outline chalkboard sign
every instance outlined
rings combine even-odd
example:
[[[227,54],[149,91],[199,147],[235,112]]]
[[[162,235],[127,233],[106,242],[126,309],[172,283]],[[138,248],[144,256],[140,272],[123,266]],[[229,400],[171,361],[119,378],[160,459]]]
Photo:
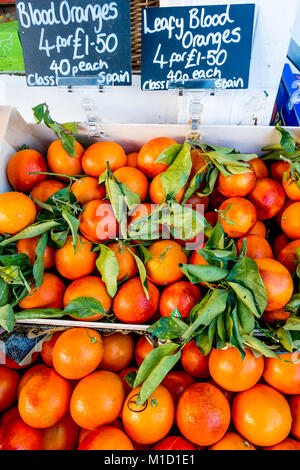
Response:
[[[16,4],[28,86],[56,86],[61,84],[130,86],[132,81],[131,66],[130,6],[129,0],[114,1],[104,0],[64,0],[60,1],[40,0],[21,1],[17,0]]]
[[[208,81],[213,81],[216,87],[231,89],[248,88],[250,62],[255,8],[255,4],[235,4],[231,5],[214,5],[194,7],[172,7],[144,9],[142,19],[142,90],[164,90],[177,85],[184,88],[199,88]]]

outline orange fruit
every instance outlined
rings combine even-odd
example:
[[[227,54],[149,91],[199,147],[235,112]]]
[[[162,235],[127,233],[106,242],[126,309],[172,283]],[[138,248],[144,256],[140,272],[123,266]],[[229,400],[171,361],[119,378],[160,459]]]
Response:
[[[213,227],[217,224],[218,218],[218,216],[216,212],[212,211],[208,211],[204,214],[208,223]]]
[[[97,368],[101,361],[103,356],[103,349],[102,338],[96,330],[85,328],[70,328],[62,333],[55,343],[53,350],[53,367],[61,376],[70,380],[77,380],[82,378],[93,372]]]
[[[62,333],[62,332],[58,331],[60,332],[56,332],[53,334],[51,339],[43,342],[42,350],[41,351],[41,355],[44,361],[49,367],[53,367],[53,362],[52,358],[53,354],[53,349],[56,342],[59,337]]]
[[[39,356],[39,352],[33,352],[31,356],[31,357],[26,359],[26,364],[21,365],[15,361],[11,358],[7,356],[6,355],[5,361],[5,365],[7,368],[19,370],[20,369],[24,369],[28,367],[32,364],[37,360]]]
[[[43,450],[57,450],[75,450],[77,442],[79,432],[79,428],[75,422],[71,418],[70,414],[66,414],[62,420],[52,427],[48,428],[43,431]]]
[[[80,216],[80,231],[84,237],[95,243],[101,243],[118,237],[119,227],[111,204],[103,200],[93,200],[86,204],[83,212]]]
[[[269,176],[269,170],[267,166],[263,160],[259,158],[257,158],[250,161],[250,164],[253,169],[257,179],[262,178],[268,178]]]
[[[114,142],[104,141],[102,142],[98,142],[92,145],[88,148],[84,154],[82,162],[83,168],[86,174],[94,177],[98,177],[102,175],[107,168],[107,162],[109,163],[110,169],[112,172],[120,168],[125,166],[127,160],[126,155],[122,147],[118,144]]]
[[[263,450],[269,450],[274,451],[278,450],[280,451],[284,450],[293,451],[300,450],[300,442],[297,441],[293,439],[287,438],[280,443],[276,445],[268,447],[264,447]]]
[[[139,152],[137,165],[140,170],[145,174],[147,178],[152,179],[157,175],[161,173],[167,169],[168,165],[160,162],[158,164],[156,161],[162,152],[171,146],[178,143],[172,139],[165,137],[159,137],[151,140],[145,143]]]
[[[277,215],[280,211],[284,205],[285,201],[285,194],[283,190],[281,185],[275,180],[268,178],[259,178],[252,192],[250,193],[249,198],[254,205],[257,211],[258,219],[263,220],[271,219]]]
[[[12,370],[0,365],[0,412],[1,412],[7,409],[15,402],[17,395],[17,389],[20,378],[20,375],[16,371]]]
[[[179,399],[176,412],[176,418],[179,429],[185,438],[195,444],[202,446],[209,446],[216,443],[225,435],[230,423],[230,407],[228,401],[220,390],[216,387],[208,383],[195,383],[185,390]]]
[[[210,196],[210,202],[211,208],[212,210],[219,209],[220,206],[227,198],[220,193],[217,188],[216,186]]]
[[[64,417],[68,410],[69,402],[71,391],[71,387],[69,382],[52,369],[45,368],[39,372],[33,375],[22,388],[20,393],[18,405],[20,416],[27,425],[36,428],[47,428],[55,425]]]
[[[65,186],[62,182],[54,180],[48,180],[37,183],[34,187],[33,187],[30,194],[33,201],[37,200],[38,201],[42,203],[45,203],[54,194],[59,191],[65,188]],[[42,209],[36,202],[35,206],[38,212],[42,211]]]
[[[241,354],[237,348],[232,347],[225,350],[221,350],[213,349],[210,354],[209,361],[209,372],[215,382],[226,390],[237,392],[243,391],[248,389],[255,385],[260,379],[263,373],[264,365],[264,360],[263,356],[256,358],[250,350],[245,349],[245,356],[243,360]]]
[[[42,155],[35,150],[29,149],[24,149],[14,154],[9,160],[7,168],[7,174],[8,180],[14,190],[26,193],[30,191],[36,184],[46,179],[48,175],[36,174],[30,174],[37,172],[47,172],[47,165]]]
[[[148,292],[149,298],[148,300],[143,289],[141,281],[139,277],[135,277],[123,283],[119,289],[113,301],[113,310],[118,320],[127,323],[139,324],[144,323],[152,317],[157,310],[159,301],[159,291],[155,285],[148,281]]]
[[[19,407],[15,406],[11,408],[1,414],[0,419],[0,426],[2,426],[11,421],[20,417],[19,413],[18,408]],[[0,442],[2,433],[1,432],[1,427],[0,430]]]
[[[153,258],[146,263],[147,278],[156,284],[161,285],[168,285],[179,280],[183,277],[183,273],[178,265],[187,263],[187,257],[183,250],[182,246],[177,242],[169,240],[159,240],[161,241],[154,242],[148,249]]]
[[[138,340],[135,347],[135,359],[138,366],[140,366],[146,357],[154,348],[151,342],[147,338],[147,336],[141,336]]]
[[[159,385],[142,406],[136,405],[137,397],[141,387],[138,387],[132,390],[126,399],[124,405],[122,415],[123,424],[125,431],[131,439],[140,444],[152,444],[159,441],[167,435],[173,425],[175,412],[174,402],[170,393],[166,387]]]
[[[0,443],[0,450],[5,450],[9,451],[16,450],[42,450],[42,433],[39,429],[35,429],[29,426],[25,423],[19,418],[14,420],[10,421],[4,425],[2,441]]]
[[[47,160],[49,168],[51,173],[61,174],[71,176],[82,175],[82,159],[84,152],[84,150],[80,143],[76,141],[75,146],[75,150],[76,156],[72,157],[67,152],[63,147],[61,139],[59,139],[50,144],[47,154]],[[61,179],[66,180],[66,178],[58,177]]]
[[[246,196],[254,189],[256,182],[256,176],[254,171],[250,170],[249,172],[241,174],[237,174],[225,177],[220,172],[218,179],[218,183],[217,187],[219,192],[224,196],[229,197],[242,197]]]
[[[257,221],[257,214],[256,210],[254,206],[251,202],[246,199],[238,197],[234,197],[225,200],[221,205],[219,209],[220,211],[224,211],[225,216],[228,221],[221,217],[221,222],[224,230],[230,237],[235,238],[240,238],[247,234],[253,227]]]
[[[285,311],[286,310],[280,309],[282,310],[266,311],[264,312],[262,318],[265,322],[272,323],[278,321],[287,321],[290,315],[290,313]]]
[[[296,181],[295,181],[291,178],[289,178],[285,180],[285,178],[283,178],[282,181],[282,185],[287,197],[292,200],[295,201],[300,201],[300,189]]]
[[[178,450],[196,450],[195,446],[181,436],[168,436],[158,443],[153,447],[153,450],[173,450],[171,451]]]
[[[226,451],[230,450],[235,451],[248,450],[257,450],[254,446],[239,435],[233,432],[228,432],[220,441],[213,445],[209,447],[209,450],[218,451]]]
[[[261,258],[273,258],[273,254],[272,249],[270,245],[265,238],[255,235],[247,235],[238,240],[236,244],[238,254],[240,254],[243,244],[244,240],[246,240],[247,256],[252,259]]]
[[[278,256],[277,260],[287,268],[291,274],[292,274],[296,273],[296,269],[299,262],[297,255],[297,250],[299,250],[300,248],[300,237],[299,239],[289,243],[285,246],[282,249],[279,253]]]
[[[91,243],[83,237],[79,237],[78,241],[77,252],[75,252],[72,236],[69,236],[64,246],[56,251],[55,256],[55,262],[57,271],[64,277],[71,280],[77,279],[88,275],[92,273],[96,266],[96,262],[97,254],[92,252],[93,247]]]
[[[194,193],[190,198],[186,200],[184,206],[191,206],[191,208],[202,215],[208,209],[210,200],[209,196],[203,197],[197,195],[197,193]],[[207,214],[205,214],[205,217],[207,217]]]
[[[160,298],[159,308],[161,316],[171,316],[173,312],[177,309],[183,319],[186,319],[189,315],[193,307],[199,302],[201,298],[201,294],[199,288],[187,281],[180,281],[166,287],[163,291]]]
[[[219,389],[224,395],[228,401],[231,406],[233,399],[235,395],[235,393],[231,391],[225,389],[218,384],[210,377],[207,381],[207,383],[209,383],[213,385]]]
[[[126,166],[128,167],[137,168],[137,164],[139,152],[133,152],[126,155],[127,159]]]
[[[25,254],[29,257],[32,267],[36,259],[36,255],[35,251],[37,246],[39,236],[31,238],[23,239],[18,241],[16,247],[17,253],[21,253]],[[52,268],[55,264],[54,254],[55,250],[47,245],[44,252],[44,269],[47,270]]]
[[[125,165],[124,167],[117,169],[113,174],[117,181],[126,185],[130,190],[139,195],[140,199],[140,202],[142,202],[146,199],[148,194],[149,184],[147,179],[145,175],[139,169],[130,167]]]
[[[106,285],[99,277],[95,276],[88,276],[77,279],[70,284],[66,290],[63,300],[64,308],[71,302],[75,299],[83,297],[89,297],[97,299],[101,303],[104,310],[107,315],[111,308],[112,300],[107,293]],[[84,317],[77,320],[84,321],[97,321],[103,318],[103,315],[100,313],[88,317]]]
[[[118,282],[123,280],[126,278],[128,279],[133,277],[137,274],[138,270],[137,265],[135,259],[133,255],[129,250],[127,246],[120,242],[114,242],[107,245],[107,247],[111,249],[115,254],[116,258],[118,262],[119,269],[119,273],[117,279]],[[137,254],[135,247],[130,247],[130,250],[135,254]]]
[[[285,234],[282,234],[278,235],[273,243],[273,249],[275,257],[277,258],[281,250],[288,245],[291,241]]]
[[[119,429],[112,426],[104,426],[90,433],[83,439],[78,448],[78,450],[134,450],[132,442],[130,440],[123,431]]]
[[[209,357],[202,354],[196,344],[195,340],[191,340],[190,342],[186,344],[182,350],[181,359],[181,363],[184,370],[190,375],[194,377],[201,378],[206,378],[210,376],[208,365]]]
[[[127,367],[132,361],[134,353],[134,338],[129,334],[115,333],[108,336],[103,336],[103,356],[98,369],[103,369],[112,371],[117,372]]]
[[[289,272],[282,264],[275,260],[267,258],[255,259],[262,279],[268,295],[267,302],[268,304],[265,310],[279,310],[285,307],[293,295],[294,286],[293,285],[293,280]]]
[[[282,215],[281,221],[281,225],[282,229],[286,236],[293,240],[300,239],[300,202],[295,202],[285,209]]]
[[[19,382],[17,390],[17,396],[18,398],[24,385],[28,382],[31,377],[39,373],[45,369],[47,369],[47,366],[44,364],[39,364],[29,368],[24,374]]]
[[[29,197],[22,193],[16,192],[8,192],[0,194],[0,233],[5,233],[13,235],[19,232],[35,222],[37,212],[34,203]]]
[[[257,384],[248,390],[238,393],[233,402],[232,412],[233,422],[238,432],[248,441],[258,446],[269,446],[276,445],[287,437],[291,428],[291,415],[289,406],[287,400],[277,391],[267,385]]]
[[[262,237],[265,238],[267,234],[267,230],[266,227],[262,221],[257,221],[255,225],[253,227],[247,234],[248,235],[257,235]]]
[[[149,192],[149,196],[152,203],[155,204],[159,205],[163,202],[167,195],[165,194],[164,189],[161,182],[160,174],[156,176],[155,176],[150,185]],[[185,190],[185,187],[182,187],[176,195],[175,198],[178,203],[180,203],[184,194]]]
[[[24,298],[20,301],[19,306],[22,309],[52,308],[62,309],[62,301],[65,290],[65,286],[59,277],[53,274],[45,272],[42,284],[39,288],[33,287],[32,291]]]
[[[97,199],[101,200],[105,197],[106,193],[105,186],[103,185],[99,185],[97,178],[89,177],[85,177],[80,179],[72,184],[71,189],[72,193],[74,194],[76,198],[83,206],[89,202],[93,200],[97,200]]]
[[[172,371],[167,374],[162,382],[162,384],[168,389],[172,396],[176,406],[180,397],[186,388],[187,388],[195,382],[194,378],[190,376],[190,375],[183,371]]]
[[[282,161],[278,161],[273,163],[272,164],[270,169],[271,173],[271,178],[276,180],[281,183],[284,175],[286,173],[290,173],[290,164],[287,162]]]
[[[292,416],[292,425],[291,432],[294,437],[298,440],[300,440],[300,395],[297,395],[293,396],[288,398],[290,399],[288,399],[291,412]]]
[[[288,199],[286,199],[286,201],[280,212],[277,215],[275,220],[276,220],[277,225],[281,227],[282,216],[285,210],[290,206],[296,202]]]
[[[122,408],[125,397],[125,392],[122,380],[117,374],[109,371],[96,371],[80,380],[76,386],[72,394],[70,404],[70,410],[73,420],[82,428],[90,430],[94,430],[99,427],[111,423],[118,418]]]
[[[290,353],[288,354],[279,354],[279,359],[271,358],[266,358],[264,372],[263,376],[265,381],[274,388],[275,388],[284,394],[291,395],[295,395],[300,394],[300,353]]]

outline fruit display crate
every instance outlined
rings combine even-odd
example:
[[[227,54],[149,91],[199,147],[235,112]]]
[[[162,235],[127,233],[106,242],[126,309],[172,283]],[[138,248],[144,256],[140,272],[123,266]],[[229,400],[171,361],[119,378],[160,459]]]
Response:
[[[6,177],[6,168],[9,160],[15,152],[25,145],[42,152],[46,151],[50,143],[55,140],[55,136],[49,128],[31,123],[27,123],[16,109],[9,107],[0,107],[0,166],[1,170],[0,193],[11,190]],[[90,143],[102,140],[114,141],[122,145],[127,153],[139,150],[146,141],[159,136],[166,136],[174,139],[179,143],[183,143],[188,133],[188,125],[154,125],[132,124],[128,125],[120,124],[110,125],[102,124],[98,135],[90,135],[87,123],[79,123],[79,136]],[[237,149],[241,152],[254,153],[261,155],[261,150],[264,146],[278,143],[279,139],[276,129],[272,127],[238,126],[200,126],[201,137],[205,142]],[[17,322],[36,329],[67,328],[77,326],[87,326],[99,330],[133,332],[144,334],[147,329],[147,325],[137,325],[117,323],[89,322],[66,320],[44,320],[24,320]],[[287,128],[297,141],[300,141],[300,128]]]

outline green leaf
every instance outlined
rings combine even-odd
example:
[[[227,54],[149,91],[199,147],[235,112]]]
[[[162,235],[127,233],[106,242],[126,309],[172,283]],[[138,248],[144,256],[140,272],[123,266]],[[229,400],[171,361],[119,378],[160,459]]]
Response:
[[[71,231],[75,253],[77,252],[78,244],[78,233],[80,222],[77,218],[72,215],[65,209],[63,209],[62,212],[62,216],[63,218],[67,223]]]
[[[5,306],[0,307],[0,326],[4,329],[10,333],[11,331],[12,333],[15,323],[15,318],[13,309],[11,305],[9,304],[3,305]]]
[[[106,286],[107,290],[109,296],[113,298],[116,294],[117,290],[117,280],[119,272],[119,267],[117,259],[114,251],[109,248],[105,245],[101,244],[100,247],[100,253],[97,259],[96,264],[99,271],[102,279]]]
[[[78,158],[77,153],[76,155],[75,145],[76,141],[75,137],[69,135],[64,133],[61,133],[61,139],[62,145],[64,149],[70,156],[74,158]]]
[[[276,332],[276,334],[280,342],[287,351],[292,352],[293,352],[293,341],[292,336],[289,330],[285,330],[284,328],[279,328]]]
[[[179,266],[182,272],[187,276],[191,283],[208,282],[208,283],[220,281],[226,278],[229,272],[228,270],[223,269],[216,266],[206,265],[194,265],[180,264]]]
[[[246,256],[242,256],[232,269],[227,279],[228,282],[233,281],[231,282],[237,283],[244,287],[251,292],[255,305],[254,314],[256,311],[256,316],[259,318],[263,313],[267,305],[267,293],[263,282],[259,272],[258,267],[255,261],[251,259]],[[252,309],[249,303],[248,308]]]
[[[21,253],[17,254],[3,255],[0,255],[0,263],[4,266],[17,266],[21,268],[23,269],[21,270],[27,270],[31,268],[31,265],[29,257],[25,254]]]
[[[156,161],[158,163],[163,163],[167,165],[170,165],[176,158],[183,146],[179,144],[175,144],[169,147],[160,154]]]
[[[244,335],[242,336],[243,344],[246,346],[258,352],[264,356],[266,357],[275,358],[277,359],[278,357],[276,353],[256,337],[248,335]]]
[[[121,227],[121,232],[124,237],[126,236],[126,229],[124,233],[124,229],[126,226],[126,218],[125,214],[124,205],[125,199],[119,184],[112,179],[108,177],[106,184],[107,193],[114,213],[117,220]]]
[[[0,307],[2,307],[8,303],[9,293],[9,286],[1,277],[0,280]]]
[[[18,233],[12,237],[4,240],[0,243],[0,246],[4,247],[16,241],[23,239],[32,238],[41,235],[46,232],[59,225],[59,223],[53,220],[50,221],[34,224],[26,228]]]
[[[261,313],[257,310],[252,293],[251,291],[240,284],[231,282],[227,282],[233,290],[237,296],[238,300],[239,300],[244,303],[249,310],[258,318],[262,317],[261,316]]]
[[[179,346],[175,343],[169,342],[151,350],[142,363],[139,369],[134,383],[134,387],[139,386],[151,373],[157,366],[163,358],[168,356],[178,350]]]
[[[241,329],[241,333],[244,334],[251,334],[253,331],[255,327],[255,319],[253,314],[250,309],[246,306],[244,302],[238,300],[237,305],[237,312]]]
[[[209,326],[205,328],[198,334],[197,334],[195,338],[196,344],[200,351],[204,356],[207,356],[211,351],[215,334],[217,329],[217,319],[222,316],[220,315],[220,316],[216,318],[211,322]]]
[[[148,331],[154,336],[160,339],[175,339],[180,338],[187,329],[188,325],[184,322],[178,318],[174,317],[161,317],[158,321],[148,328],[147,332]]]
[[[300,331],[300,318],[296,317],[290,316],[283,327],[284,330],[293,331]]]
[[[192,163],[190,149],[190,144],[185,143],[176,158],[166,171],[160,174],[161,183],[164,191],[165,197],[175,198],[178,192],[184,187],[188,180],[192,167]]]
[[[169,211],[164,211],[160,220],[161,223],[169,227],[171,233],[175,239],[185,240],[189,240],[202,233],[206,230],[207,227],[211,228],[207,223],[204,217],[196,211],[191,208],[186,206],[182,206],[176,202],[172,201],[169,207]]]
[[[295,150],[296,144],[294,139],[288,131],[283,128],[278,124],[276,126],[276,130],[280,133],[281,137],[280,145],[283,148],[291,154],[293,154]]]
[[[77,134],[78,132],[78,123],[76,122],[67,122],[69,123],[64,123],[60,125],[65,129],[72,134]]]
[[[64,314],[60,309],[53,308],[45,309],[26,309],[19,312],[15,313],[15,320],[19,320],[50,319],[57,318],[61,318],[65,315]]]
[[[66,315],[70,315],[75,318],[80,319],[91,317],[95,315],[102,314],[100,315],[107,316],[101,302],[95,298],[89,297],[81,297],[73,300],[66,306],[63,312]]]
[[[53,230],[51,230],[50,234],[51,239],[54,243],[58,249],[63,247],[65,244],[67,240],[69,231],[67,230],[56,232]]]
[[[44,255],[48,240],[48,234],[46,231],[39,239],[36,248],[35,252],[36,258],[33,267],[33,274],[37,288],[38,288],[42,285],[44,277]]]
[[[233,329],[234,337],[237,343],[237,346],[242,355],[243,360],[245,356],[244,346],[243,345],[243,340],[240,333],[240,327],[238,317],[237,310],[236,306],[234,306],[231,316],[232,316],[233,324]]]
[[[128,385],[132,388],[134,387],[134,382],[136,378],[137,372],[135,371],[131,371],[133,372],[129,372],[125,377],[125,379]]]
[[[149,261],[154,258],[154,257],[147,248],[141,245],[138,247],[143,256],[143,259],[145,265],[148,261]]]
[[[219,338],[225,343],[226,341],[226,334],[225,323],[224,319],[225,317],[224,313],[218,316],[216,320],[217,322],[217,330]]]
[[[131,190],[123,183],[119,183],[121,190],[124,196],[124,201],[125,199],[126,204],[130,211],[134,209],[134,208],[141,203],[139,194],[136,193]]]
[[[212,169],[208,172],[207,179],[207,183],[202,193],[197,193],[198,195],[203,196],[207,196],[211,195],[215,187],[215,185],[219,175],[219,171],[218,168],[214,167],[212,167]]]
[[[228,291],[221,289],[216,289],[213,291],[209,291],[200,303],[196,304],[193,308],[190,314],[190,319],[191,323],[189,327],[183,335],[183,339],[187,339],[191,338],[199,327],[200,326],[209,326],[212,321],[219,315],[224,312],[226,307],[228,296]]]
[[[128,249],[133,256],[136,262],[138,269],[141,282],[143,289],[147,299],[149,300],[148,284],[147,277],[146,269],[144,264],[140,258],[128,247]]]
[[[295,314],[299,311],[300,307],[300,293],[297,293],[296,295],[295,293],[289,302],[285,307],[285,310],[291,312]]]
[[[159,385],[168,373],[175,365],[179,360],[181,356],[181,351],[179,351],[175,354],[172,354],[178,349],[178,345],[171,343],[167,343],[151,351],[144,360],[139,369],[134,384],[135,388],[143,382],[143,384],[140,390],[137,400],[137,405],[139,406],[143,404],[155,390]]]

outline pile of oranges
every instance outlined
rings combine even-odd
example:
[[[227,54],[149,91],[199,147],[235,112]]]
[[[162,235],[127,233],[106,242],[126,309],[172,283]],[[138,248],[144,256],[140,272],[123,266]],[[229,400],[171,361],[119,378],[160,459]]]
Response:
[[[245,349],[245,359],[232,345],[222,350],[213,349],[209,355],[203,356],[193,339],[183,347],[180,367],[170,372],[142,406],[136,403],[140,388],[132,389],[124,377],[137,370],[153,347],[148,340],[118,333],[102,337],[97,331],[79,326],[53,335],[52,339],[44,343],[40,363],[29,368],[21,375],[20,367],[10,359],[0,369],[0,447],[4,450],[30,449],[59,450],[77,449],[120,450],[146,449],[163,450],[213,450],[300,449],[300,353],[283,354],[277,359],[254,355],[253,351]],[[78,216],[61,246],[57,247],[49,235],[45,249],[43,281],[38,289],[31,278],[32,288],[14,307],[14,311],[64,309],[77,299],[90,298],[99,301],[103,310],[76,320],[98,321],[113,313],[117,321],[129,324],[153,323],[162,317],[178,316],[185,322],[193,308],[214,285],[193,284],[183,275],[182,265],[204,266],[209,264],[197,250],[205,246],[206,240],[187,250],[185,241],[171,237],[148,241],[144,263],[146,281],[141,279],[142,243],[136,240],[119,240],[117,235],[121,224],[102,176],[108,171],[112,180],[139,198],[139,203],[130,211],[128,226],[151,213],[154,204],[163,204],[165,197],[161,176],[170,165],[157,159],[163,153],[177,142],[162,136],[147,142],[138,153],[127,154],[119,144],[112,142],[99,142],[85,149],[76,141],[74,158],[67,154],[60,139],[52,143],[45,158],[35,150],[25,149],[16,153],[8,163],[7,176],[14,191],[0,194],[0,237],[5,241],[35,223],[49,206],[46,202],[68,187],[80,207]],[[196,210],[201,204],[207,221],[214,228],[219,220],[224,230],[235,242],[238,254],[246,247],[248,257],[256,261],[267,295],[267,306],[262,319],[267,324],[286,321],[291,314],[286,308],[297,287],[300,241],[300,187],[289,173],[289,162],[275,162],[270,165],[258,158],[252,158],[247,171],[225,176],[220,172],[213,193],[204,197],[196,193],[203,191],[204,183],[184,202]],[[116,292],[111,296],[108,276],[104,280],[100,270],[99,245],[104,246],[117,262]],[[32,266],[36,262],[39,237],[25,237],[10,245],[10,253],[26,254]],[[191,150],[192,168],[187,182],[174,198],[180,204],[192,179],[208,165],[203,153]],[[74,245],[74,227],[78,228],[78,246]]]
[[[152,344],[144,336],[137,338],[130,334],[116,333],[103,337],[95,330],[79,327],[56,333],[44,343],[37,365],[30,365],[21,376],[22,369],[11,361],[5,366],[0,366],[0,449],[7,450],[250,450],[300,450],[300,354],[284,358],[295,363],[271,358],[256,357],[247,349],[244,361],[236,348],[221,350],[213,349],[209,356],[203,356],[192,341],[183,350],[181,367],[168,373],[164,380],[141,407],[136,402],[139,388],[131,389],[124,377],[137,369],[153,348]]]

